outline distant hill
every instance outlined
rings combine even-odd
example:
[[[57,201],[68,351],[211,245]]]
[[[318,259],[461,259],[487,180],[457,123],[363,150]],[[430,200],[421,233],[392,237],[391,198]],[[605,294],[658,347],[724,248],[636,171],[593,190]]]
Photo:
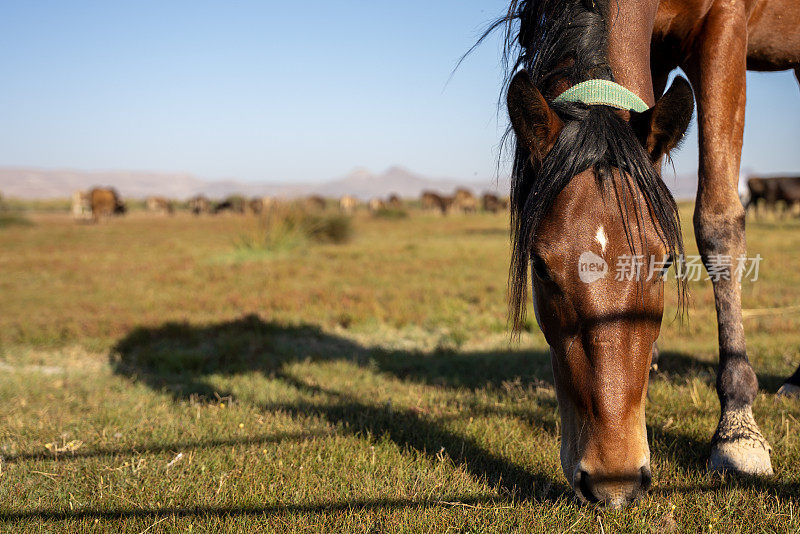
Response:
[[[187,173],[165,173],[120,171],[94,172],[74,170],[52,170],[28,168],[0,168],[0,191],[4,196],[29,199],[40,199],[70,197],[73,191],[86,189],[96,186],[114,186],[124,195],[132,197],[143,197],[154,194],[172,197],[191,196],[192,192],[203,187],[206,183]]]
[[[154,195],[183,199],[199,194],[219,198],[234,194],[253,196],[267,195],[290,198],[312,194],[318,194],[328,197],[336,197],[346,194],[353,195],[363,199],[395,193],[403,197],[416,197],[424,190],[429,189],[449,193],[459,186],[469,187],[477,194],[497,189],[496,184],[488,180],[484,182],[473,182],[425,177],[397,165],[379,174],[360,168],[332,181],[320,183],[262,183],[231,180],[217,181],[205,181],[190,174],[126,171],[90,171],[0,167],[0,193],[8,197],[38,199],[69,197],[73,191],[86,189],[96,186],[111,186],[116,188],[124,198],[139,198]],[[507,191],[507,181],[500,189]]]
[[[126,198],[143,198],[154,194],[183,200],[201,193],[215,199],[234,194],[249,196],[272,196],[288,198],[317,194],[327,197],[337,197],[347,194],[366,200],[373,197],[384,197],[392,193],[408,198],[418,196],[423,190],[432,190],[450,194],[456,187],[467,187],[477,194],[489,191],[504,195],[508,194],[508,178],[498,180],[470,181],[447,178],[434,178],[415,173],[401,166],[393,166],[379,174],[363,168],[357,168],[346,175],[327,182],[317,183],[262,183],[231,180],[207,181],[186,173],[170,173],[127,171],[90,171],[0,167],[0,193],[8,197],[27,199],[67,198],[76,190],[83,190],[96,186],[113,186]],[[696,175],[676,175],[666,172],[664,178],[669,188],[678,199],[693,198],[696,190]]]

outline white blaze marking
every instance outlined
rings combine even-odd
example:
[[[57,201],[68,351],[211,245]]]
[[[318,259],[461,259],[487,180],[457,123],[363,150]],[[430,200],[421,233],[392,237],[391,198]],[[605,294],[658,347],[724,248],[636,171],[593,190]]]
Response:
[[[597,231],[595,238],[597,242],[601,245],[602,252],[604,253],[605,251],[608,240],[603,227],[601,225]]]

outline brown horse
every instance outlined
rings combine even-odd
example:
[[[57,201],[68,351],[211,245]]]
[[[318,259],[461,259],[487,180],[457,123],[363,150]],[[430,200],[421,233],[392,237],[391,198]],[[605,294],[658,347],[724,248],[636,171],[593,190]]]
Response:
[[[154,213],[174,215],[174,203],[170,200],[166,198],[157,196],[148,196],[145,203],[147,210]]]
[[[701,0],[514,0],[507,15],[494,27],[508,23],[507,46],[511,76],[506,98],[516,142],[511,204],[513,248],[510,282],[511,316],[515,328],[523,323],[530,267],[536,316],[550,347],[562,427],[561,461],[565,476],[582,499],[619,506],[644,494],[650,483],[650,456],[644,416],[648,371],[663,312],[663,274],[667,261],[653,269],[657,258],[679,257],[683,249],[677,207],[659,175],[663,156],[677,146],[692,116],[693,100],[690,85],[680,76],[665,94],[669,72],[679,65],[689,75],[697,98],[700,133],[700,169],[694,227],[703,262],[720,255],[736,258],[745,254],[744,210],[737,193],[744,115],[746,69],[781,70],[800,66],[800,4],[787,0],[732,0],[726,3]],[[714,281],[721,361],[716,382],[722,413],[713,439],[709,468],[749,474],[772,474],[769,451],[750,410],[758,385],[746,353],[741,311],[741,287],[733,272]],[[591,79],[612,80],[643,99],[643,110],[556,98],[575,85]],[[604,277],[603,265],[641,255],[640,272],[656,272],[657,277]],[[582,278],[584,263],[596,276]]]
[[[437,212],[437,211],[443,215],[446,215],[452,206],[454,200],[453,197],[442,195],[432,191],[423,191],[421,196],[420,203],[423,210]]]
[[[800,177],[773,177],[769,178],[751,177],[747,183],[749,198],[745,207],[746,212],[752,208],[757,218],[760,210],[759,205],[763,203],[765,211],[777,211],[779,201],[783,201],[787,211],[791,212],[794,206],[800,202]]]
[[[96,223],[104,217],[108,217],[114,215],[120,215],[126,213],[126,206],[117,192],[114,188],[101,188],[97,187],[89,191],[89,198],[93,219]]]
[[[477,212],[478,205],[478,201],[474,194],[469,189],[461,187],[456,189],[453,196],[453,207],[465,213],[473,213]]]
[[[210,213],[212,208],[211,202],[208,198],[203,195],[197,195],[189,200],[187,203],[190,210],[194,215],[198,215]]]
[[[509,207],[506,199],[502,199],[495,194],[491,193],[484,193],[481,198],[482,210],[492,213],[496,213]]]

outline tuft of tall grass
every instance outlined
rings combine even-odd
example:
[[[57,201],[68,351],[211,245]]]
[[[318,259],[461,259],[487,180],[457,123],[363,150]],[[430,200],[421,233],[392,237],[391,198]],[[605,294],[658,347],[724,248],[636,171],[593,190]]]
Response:
[[[340,214],[319,215],[307,214],[303,226],[310,239],[316,242],[325,243],[341,244],[350,240],[352,236],[352,223],[350,217]]]
[[[310,242],[340,244],[349,241],[352,236],[352,221],[350,217],[339,214],[311,214],[301,203],[274,206],[259,217],[256,227],[252,230],[239,236],[236,247],[241,250],[255,252],[276,252],[290,250]]]

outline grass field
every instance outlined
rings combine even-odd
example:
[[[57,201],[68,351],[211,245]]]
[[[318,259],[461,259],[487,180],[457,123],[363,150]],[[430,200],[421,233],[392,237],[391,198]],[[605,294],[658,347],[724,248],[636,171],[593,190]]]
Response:
[[[61,213],[27,214],[32,224],[0,228],[0,527],[10,531],[239,532],[787,532],[800,530],[800,400],[775,399],[774,392],[800,361],[800,310],[774,310],[800,305],[800,221],[749,222],[749,253],[764,256],[759,282],[744,286],[744,308],[769,311],[746,318],[749,351],[763,388],[753,410],[773,449],[774,479],[747,480],[709,475],[704,467],[719,412],[714,383],[716,331],[710,282],[694,283],[688,321],[675,319],[675,295],[670,291],[660,343],[662,358],[646,409],[655,483],[648,499],[618,512],[575,503],[558,463],[559,423],[546,345],[534,323],[518,342],[510,342],[505,319],[505,285],[508,262],[507,219],[498,215],[435,217],[414,212],[407,218],[355,217],[352,240],[344,245],[316,244],[267,253],[236,247],[257,223],[249,217],[159,217],[138,213],[97,225],[77,224]],[[689,229],[691,206],[684,206],[683,221]]]

